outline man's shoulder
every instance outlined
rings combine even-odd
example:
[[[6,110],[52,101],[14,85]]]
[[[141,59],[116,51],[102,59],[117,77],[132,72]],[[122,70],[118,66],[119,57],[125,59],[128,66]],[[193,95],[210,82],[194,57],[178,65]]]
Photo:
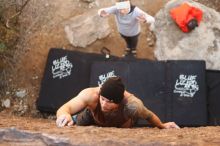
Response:
[[[140,106],[138,101],[136,97],[132,94],[129,95],[131,96],[127,96],[125,97],[123,102],[124,106],[124,111],[126,115],[130,117],[134,117],[138,116],[138,110]]]
[[[95,108],[99,99],[99,92],[100,88],[98,87],[89,87],[91,88],[87,88],[81,91],[81,93],[80,93],[84,100],[87,104],[88,109],[89,108],[92,108],[93,110],[94,106]]]
[[[133,94],[127,92],[126,94],[125,92],[124,104],[142,104],[142,100],[137,97]]]
[[[86,95],[84,96],[88,98],[86,99],[93,100],[97,100],[99,96],[99,93],[100,87],[89,87],[91,88],[87,88],[81,91],[81,94]]]
[[[88,87],[90,88],[86,88],[82,91],[90,92],[94,92],[100,88],[101,87]]]
[[[144,11],[141,9],[137,6],[136,5],[133,9],[133,11],[137,12]]]

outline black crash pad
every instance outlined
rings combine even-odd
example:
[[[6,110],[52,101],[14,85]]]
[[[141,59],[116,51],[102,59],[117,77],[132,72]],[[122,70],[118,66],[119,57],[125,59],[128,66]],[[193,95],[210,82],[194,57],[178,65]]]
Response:
[[[106,56],[102,54],[89,53],[85,53],[77,51],[72,51],[61,49],[51,49],[49,52],[47,61],[43,78],[41,83],[41,87],[39,97],[36,103],[39,110],[43,112],[48,112],[55,113],[58,108],[75,96],[83,89],[89,87],[90,79],[90,75],[91,65],[93,61],[101,61],[116,60],[119,58],[110,55],[110,58],[106,58]]]
[[[213,126],[220,125],[220,71],[218,70],[208,70],[206,71],[207,85],[207,96],[208,118],[208,124]]]
[[[103,81],[110,76],[120,76],[123,80],[128,91],[134,94],[138,97],[143,101],[144,105],[157,114],[163,122],[174,121],[179,125],[184,126],[198,126],[207,124],[206,92],[205,77],[205,61],[159,61],[137,60],[133,60],[131,61],[124,61],[94,62],[92,66],[91,73],[90,85],[95,86],[99,85],[100,79]],[[137,125],[142,125],[147,124],[143,120],[139,120]]]

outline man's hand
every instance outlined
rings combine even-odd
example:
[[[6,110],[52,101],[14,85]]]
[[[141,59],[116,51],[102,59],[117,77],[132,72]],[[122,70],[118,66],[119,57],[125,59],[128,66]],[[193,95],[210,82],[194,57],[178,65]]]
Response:
[[[166,122],[168,123],[164,123],[163,125],[165,129],[172,129],[170,128],[180,129],[180,127],[174,122]]]
[[[140,22],[146,23],[147,22],[144,14],[140,14],[142,15],[136,17],[136,19]]]
[[[72,119],[71,115],[59,115],[61,116],[57,117],[56,123],[57,127],[72,126],[74,124],[75,124]]]
[[[108,14],[105,10],[101,9],[98,11],[99,16],[104,17],[105,17],[109,16],[109,12]]]
[[[152,33],[155,29],[155,25],[156,24],[152,23],[149,28],[151,32],[152,30]]]

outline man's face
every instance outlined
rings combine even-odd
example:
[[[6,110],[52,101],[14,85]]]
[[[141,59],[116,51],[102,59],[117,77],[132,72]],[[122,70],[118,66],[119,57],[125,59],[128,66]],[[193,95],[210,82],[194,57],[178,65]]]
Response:
[[[104,112],[109,112],[113,111],[117,109],[119,105],[102,96],[100,96],[100,98],[101,110]]]
[[[125,15],[129,13],[130,9],[130,1],[128,0],[129,1],[117,2],[116,1],[116,6],[119,11],[122,15]]]
[[[126,9],[120,9],[119,12],[123,15],[125,15],[129,13],[130,9],[128,8],[124,8]]]

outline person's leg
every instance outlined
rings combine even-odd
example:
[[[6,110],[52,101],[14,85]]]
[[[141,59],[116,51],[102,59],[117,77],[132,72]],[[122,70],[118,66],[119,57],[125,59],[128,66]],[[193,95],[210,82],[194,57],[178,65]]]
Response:
[[[123,56],[124,57],[131,53],[131,49],[129,45],[129,37],[123,36],[125,35],[120,34],[123,39],[125,40],[126,44],[126,49],[125,47]]]
[[[125,56],[129,54],[130,53],[132,53],[135,57],[137,52],[136,51],[136,46],[137,48],[139,34],[135,36],[129,37],[125,36],[121,34],[121,35],[124,39],[126,43],[127,47],[127,49],[125,49]]]
[[[86,109],[84,110],[78,114],[77,114],[73,116],[72,117],[73,121],[77,124],[75,125],[84,126],[94,125],[95,124],[91,111],[88,109]]]
[[[138,35],[130,37],[129,40],[129,45],[131,48],[131,52],[135,57],[137,54],[137,50],[136,50],[138,42],[139,34]]]

